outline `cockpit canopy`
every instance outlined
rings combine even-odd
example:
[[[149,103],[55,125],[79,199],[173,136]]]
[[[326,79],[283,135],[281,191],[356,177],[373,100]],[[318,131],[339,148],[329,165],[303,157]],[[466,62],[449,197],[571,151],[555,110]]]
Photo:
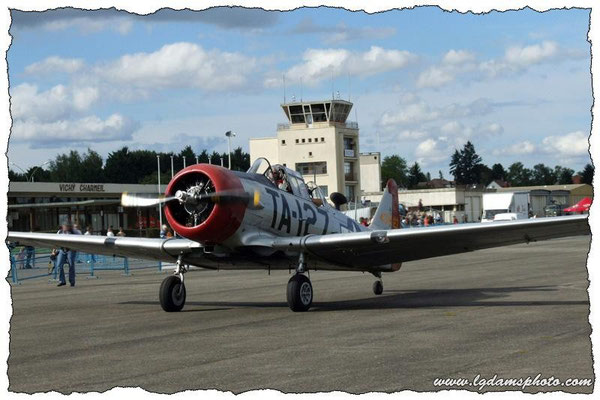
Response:
[[[318,186],[313,181],[306,184],[301,173],[298,172],[279,164],[271,165],[269,161],[263,157],[259,157],[252,165],[247,172],[263,175],[276,187],[281,190],[286,191],[297,196],[311,201],[318,206],[328,206],[327,200]]]

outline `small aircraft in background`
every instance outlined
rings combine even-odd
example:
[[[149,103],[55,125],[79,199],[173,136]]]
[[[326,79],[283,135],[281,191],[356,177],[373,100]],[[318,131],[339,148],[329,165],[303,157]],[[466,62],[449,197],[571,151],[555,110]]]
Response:
[[[287,302],[292,311],[307,311],[313,302],[313,287],[306,273],[309,269],[369,272],[377,278],[373,285],[373,291],[377,296],[383,292],[382,273],[398,271],[404,262],[520,243],[589,233],[587,218],[583,215],[502,222],[491,224],[467,224],[408,229],[400,229],[397,185],[392,179],[387,182],[380,204],[369,227],[362,226],[338,210],[347,201],[341,193],[331,193],[332,207],[315,182],[305,182],[301,174],[281,165],[272,165],[264,158],[258,158],[247,172],[232,171],[212,164],[196,164],[181,170],[169,183],[164,196],[152,198],[124,193],[121,205],[132,207],[153,207],[163,203],[168,223],[180,237],[164,239],[69,235],[9,231],[8,240],[22,245],[65,247],[92,253],[175,262],[174,274],[164,279],[159,290],[160,304],[165,311],[179,311],[184,307],[186,296],[184,277],[190,266],[212,269],[292,269],[296,272],[287,283]]]
[[[579,214],[588,213],[591,206],[592,200],[590,197],[586,197],[574,205],[563,209],[564,212],[577,213]]]

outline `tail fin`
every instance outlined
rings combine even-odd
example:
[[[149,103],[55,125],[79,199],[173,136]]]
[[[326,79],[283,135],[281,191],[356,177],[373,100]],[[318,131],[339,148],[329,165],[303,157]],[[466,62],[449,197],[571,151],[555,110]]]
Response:
[[[380,204],[376,211],[370,226],[372,230],[379,230],[396,229],[401,227],[400,222],[400,217],[398,203],[398,188],[396,182],[392,179],[388,179]]]

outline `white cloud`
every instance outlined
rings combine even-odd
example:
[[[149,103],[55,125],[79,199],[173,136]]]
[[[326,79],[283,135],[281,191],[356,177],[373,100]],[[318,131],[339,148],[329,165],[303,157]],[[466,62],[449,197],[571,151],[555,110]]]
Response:
[[[525,155],[534,153],[537,149],[535,145],[529,141],[526,140],[521,142],[515,143],[507,147],[496,149],[492,152],[495,155],[507,155],[511,156],[518,155]]]
[[[60,147],[67,143],[71,146],[77,144],[95,142],[122,140],[131,139],[132,132],[137,129],[137,124],[124,117],[119,114],[113,114],[104,120],[96,116],[89,116],[78,119],[70,120],[60,120],[49,122],[40,122],[32,120],[16,120],[13,125],[12,131],[11,140],[22,141],[30,142],[32,147]]]
[[[418,97],[411,94],[401,96],[400,101],[400,105],[394,109],[383,113],[378,122],[379,127],[389,129],[398,126],[412,126],[433,121],[455,118],[462,118],[476,116],[482,116],[492,112],[494,106],[490,101],[484,98],[480,98],[465,104],[453,103],[445,106],[431,107]]]
[[[149,53],[138,53],[125,55],[113,62],[95,68],[96,74],[107,81],[130,86],[149,89],[194,87],[212,91],[221,91],[234,88],[239,88],[248,83],[249,76],[256,68],[257,62],[255,58],[248,57],[240,53],[225,52],[217,50],[207,50],[196,44],[185,42],[181,42],[166,45],[156,51]]]
[[[543,43],[523,47],[517,46],[512,46],[507,49],[505,53],[505,61],[510,64],[524,67],[553,59],[559,54],[559,47],[556,42],[548,41],[541,42]]]
[[[40,92],[36,85],[24,83],[17,86],[11,90],[11,114],[13,118],[40,121],[50,121],[64,118],[73,114],[80,113],[88,109],[93,103],[97,101],[99,96],[98,89],[94,87],[69,87],[62,85],[57,85],[45,91]]]
[[[589,134],[582,131],[575,131],[562,136],[550,136],[546,137],[542,140],[543,150],[550,153],[554,153],[562,157],[564,157],[588,155],[588,150],[589,142],[588,144]]]
[[[428,69],[424,71],[418,76],[417,81],[417,87],[423,88],[432,87],[439,87],[444,85],[456,79],[454,73],[446,68],[433,66]]]
[[[96,33],[105,30],[111,30],[120,34],[125,35],[129,33],[133,26],[133,21],[127,17],[111,17],[107,18],[91,17],[77,17],[73,18],[54,19],[47,22],[42,25],[42,28],[49,31],[62,31],[68,29],[76,29],[85,34]]]
[[[415,148],[415,156],[418,163],[425,167],[429,166],[449,158],[449,154],[452,149],[446,137],[440,137],[436,139],[430,138],[423,141]]]
[[[488,78],[493,78],[501,75],[525,71],[532,66],[547,63],[556,63],[585,56],[581,51],[563,48],[553,41],[544,41],[540,43],[526,46],[511,45],[507,48],[501,57],[478,62],[474,53],[464,50],[456,50],[452,49],[445,53],[440,63],[429,67],[418,76],[417,86],[421,88],[437,88],[448,84],[454,81],[459,77],[464,76],[477,79]]]
[[[441,63],[448,65],[461,65],[475,60],[475,54],[471,52],[464,50],[458,50],[450,49],[444,56]]]
[[[367,76],[402,68],[415,61],[417,57],[408,51],[384,49],[373,45],[367,52],[354,52],[344,49],[307,49],[303,55],[303,62],[292,67],[285,73],[286,78],[297,83],[301,80],[310,86],[318,84],[321,80],[344,74],[355,76]],[[266,79],[265,85],[276,85],[279,79]]]
[[[84,62],[82,59],[70,58],[64,58],[56,56],[51,56],[41,61],[35,62],[25,67],[25,73],[32,75],[44,75],[58,73],[66,73],[71,74],[80,71],[84,66]]]
[[[379,123],[384,127],[399,125],[411,125],[434,120],[439,117],[439,111],[433,110],[423,101],[419,101],[411,104],[406,104],[393,111],[386,111],[382,116]]]

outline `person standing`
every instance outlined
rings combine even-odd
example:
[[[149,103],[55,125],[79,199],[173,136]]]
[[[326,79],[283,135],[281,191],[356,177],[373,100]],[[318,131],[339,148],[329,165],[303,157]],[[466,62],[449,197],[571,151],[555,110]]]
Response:
[[[71,287],[75,286],[75,265],[76,251],[64,247],[59,250],[57,257],[57,261],[56,266],[58,268],[59,278],[59,284],[56,286],[65,286],[66,284],[65,276],[64,271],[64,267],[65,261],[69,266],[69,282]],[[60,230],[56,234],[77,234],[81,235],[80,231],[74,228],[70,220],[67,220],[62,226]]]
[[[107,231],[107,232],[106,236],[110,237],[114,237],[115,235],[113,229],[113,228],[111,225]]]
[[[126,235],[124,231],[123,227],[120,227],[118,232],[117,235],[117,236],[121,237],[125,237]]]
[[[86,261],[88,264],[92,262],[95,263],[96,261],[96,259],[95,254],[92,254],[88,253],[87,256],[87,261]],[[84,235],[89,236],[89,235],[93,235],[92,228],[91,226],[88,226]]]

